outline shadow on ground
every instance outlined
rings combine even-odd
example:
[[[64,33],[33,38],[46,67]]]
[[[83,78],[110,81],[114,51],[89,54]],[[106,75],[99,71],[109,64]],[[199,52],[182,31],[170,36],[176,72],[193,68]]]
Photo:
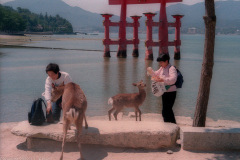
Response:
[[[181,149],[180,145],[176,145],[174,148],[164,149],[156,149],[152,150],[141,148],[135,148],[137,149],[131,148],[125,148],[109,146],[98,145],[86,144],[82,144],[82,147],[84,158],[87,159],[101,160],[108,156],[108,153],[145,153],[162,152],[166,152],[170,150],[173,152],[179,152]],[[47,139],[37,144],[37,147],[30,149],[27,148],[27,142],[24,142],[17,145],[17,149],[27,151],[38,152],[42,152],[59,153],[59,157],[60,155],[62,142]],[[64,156],[68,157],[67,156],[66,154],[72,154],[78,155],[79,153],[78,147],[76,142],[68,142],[65,144],[64,151]]]

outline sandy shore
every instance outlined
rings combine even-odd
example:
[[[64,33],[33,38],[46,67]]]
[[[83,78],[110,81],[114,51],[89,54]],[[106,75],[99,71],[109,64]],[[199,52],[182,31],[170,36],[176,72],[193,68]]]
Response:
[[[82,37],[76,38],[72,38],[74,37],[68,38],[62,38],[54,36],[48,35],[49,36],[41,35],[27,35],[23,36],[7,35],[0,35],[0,47],[1,45],[6,46],[21,46],[25,44],[33,43],[37,41],[53,41],[51,40],[58,41],[76,40],[103,40],[101,39],[96,39],[80,38]]]
[[[188,151],[182,150],[180,144],[170,150],[174,151],[171,155],[167,153],[168,150],[161,149],[157,150],[134,149],[128,148],[119,148],[107,146],[91,145],[82,145],[84,155],[86,160],[121,160],[125,159],[138,160],[196,160],[240,160],[240,151],[229,151],[207,152],[198,152]],[[1,133],[0,138],[0,160],[16,160],[20,159],[22,160],[39,159],[43,160],[52,159],[54,160],[59,158],[61,150],[61,143],[52,141],[51,145],[41,145],[36,149],[28,150],[26,147],[26,138],[18,136],[11,134],[11,129],[19,123],[16,122],[12,122],[8,123],[0,123],[0,130]],[[64,159],[79,159],[79,154],[76,143],[68,143],[65,148]],[[224,121],[213,121],[208,118],[207,126],[222,128],[232,126],[234,127],[239,126],[240,122]],[[189,126],[192,122],[191,118],[183,117],[176,117],[179,126]],[[145,115],[142,120],[160,120],[161,117],[158,118],[159,115],[149,116],[150,115]],[[90,119],[106,120],[107,116],[103,117],[87,117]],[[128,118],[124,118],[120,120],[129,120]]]
[[[23,36],[7,35],[0,35],[0,45],[10,45],[19,46],[17,45],[21,46],[28,43],[33,43],[34,41],[51,40],[51,38],[50,37],[42,36],[29,36],[31,35]]]

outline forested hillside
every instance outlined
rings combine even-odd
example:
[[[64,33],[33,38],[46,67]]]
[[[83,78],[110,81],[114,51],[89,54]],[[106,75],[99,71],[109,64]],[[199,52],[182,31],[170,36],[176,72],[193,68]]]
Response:
[[[71,23],[58,15],[54,16],[48,16],[47,13],[45,15],[32,13],[28,9],[24,9],[19,7],[15,11],[13,8],[0,5],[0,31],[3,32],[10,33],[23,32],[51,32],[57,34],[61,34],[66,33],[70,34],[73,33],[73,29]]]

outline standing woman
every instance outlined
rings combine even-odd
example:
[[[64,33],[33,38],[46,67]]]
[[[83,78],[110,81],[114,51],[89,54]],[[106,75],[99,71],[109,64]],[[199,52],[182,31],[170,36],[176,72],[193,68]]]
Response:
[[[156,73],[157,77],[152,77],[152,80],[155,81],[160,82],[164,82],[165,86],[167,90],[162,96],[162,106],[163,104],[162,111],[162,115],[165,123],[166,122],[176,123],[175,117],[172,109],[176,98],[176,89],[177,91],[176,85],[174,85],[177,79],[177,72],[176,68],[169,63],[170,58],[168,54],[161,54],[157,59],[161,66],[159,70],[155,71],[155,75]]]

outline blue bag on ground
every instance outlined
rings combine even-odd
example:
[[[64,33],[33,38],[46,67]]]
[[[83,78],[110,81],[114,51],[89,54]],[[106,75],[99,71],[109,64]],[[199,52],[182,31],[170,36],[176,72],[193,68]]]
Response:
[[[46,120],[42,106],[42,101],[44,104],[46,108],[46,105],[43,99],[39,98],[35,100],[34,100],[32,105],[31,110],[32,111],[28,112],[28,120],[31,125],[42,125]]]

